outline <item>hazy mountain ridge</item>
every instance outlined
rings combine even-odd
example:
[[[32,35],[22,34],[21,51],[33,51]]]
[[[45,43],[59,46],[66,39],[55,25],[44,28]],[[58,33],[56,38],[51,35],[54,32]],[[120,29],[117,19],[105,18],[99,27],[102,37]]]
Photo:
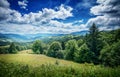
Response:
[[[19,34],[4,34],[0,33],[0,40],[3,41],[7,40],[8,41],[14,41],[19,42],[17,41],[22,42],[26,42],[33,41],[39,39],[44,40],[42,39],[49,38],[59,36],[64,36],[69,34],[55,34],[46,33],[32,34],[23,34],[25,35]],[[86,31],[82,31],[80,32],[76,32],[70,33],[70,35],[84,35],[88,32]]]

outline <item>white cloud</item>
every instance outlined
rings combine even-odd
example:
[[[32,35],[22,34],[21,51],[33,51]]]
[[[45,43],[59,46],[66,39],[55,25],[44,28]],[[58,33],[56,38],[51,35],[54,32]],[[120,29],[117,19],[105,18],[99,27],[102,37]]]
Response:
[[[118,0],[97,0],[97,3],[100,4],[93,7],[89,10],[91,10],[91,14],[92,13],[95,15],[104,15],[112,17],[120,17],[120,8],[119,10],[120,6],[120,1]]]
[[[60,19],[64,20],[69,17],[72,17],[73,16],[72,12],[71,14],[72,8],[68,6],[64,6],[63,3],[61,6],[57,7],[57,10],[45,8],[43,10],[36,13],[30,12],[32,13],[26,14],[25,13],[22,17],[21,13],[17,12],[19,11],[8,9],[10,8],[6,9],[5,8],[0,10],[4,11],[0,13],[3,13],[1,14],[2,16],[1,15],[2,20],[5,20],[6,22],[15,23],[19,23],[23,24],[21,23],[25,24],[32,23],[30,24],[39,23],[37,22],[41,23],[45,23],[53,19]],[[4,19],[5,16],[6,16],[8,17]],[[5,10],[5,14],[4,12]]]
[[[88,27],[92,25],[92,23],[97,23],[95,24],[99,26],[98,27],[102,30],[111,30],[115,29],[120,28],[120,8],[119,10],[120,6],[120,1],[118,0],[97,0],[98,5],[92,7],[90,10],[93,15],[97,15],[95,16],[97,17],[89,19],[87,23],[86,24],[87,28]]]
[[[0,0],[0,7],[9,8],[10,5],[8,1],[6,0]]]
[[[26,34],[44,33],[65,33],[63,34],[79,31],[84,30],[85,28],[83,29],[83,24],[82,26],[75,24],[77,25],[73,25],[72,21],[71,23],[64,23],[57,20],[55,19],[59,19],[64,20],[68,18],[68,17],[72,17],[73,16],[72,11],[74,9],[69,6],[66,6],[62,4],[61,6],[57,7],[55,8],[57,9],[53,9],[43,8],[42,11],[40,11],[36,13],[30,12],[32,13],[21,15],[22,14],[18,12],[18,11],[10,9],[11,8],[4,8],[2,7],[0,8],[2,11],[0,15],[1,15],[0,18],[0,33],[11,33],[24,34],[28,33]],[[78,20],[80,21],[76,21],[76,23],[81,23],[84,21],[82,20]]]
[[[0,23],[0,33],[8,33],[23,34],[31,34],[42,33],[46,33],[61,34],[68,34],[73,32],[86,30],[88,29],[81,26],[83,25],[78,26],[74,26],[70,24],[72,23],[68,23],[64,24],[66,23],[61,23],[57,21],[52,21],[48,23],[49,25],[50,26],[45,26],[48,24],[45,25],[35,26],[31,24],[20,24],[6,23],[4,24]]]
[[[27,9],[26,7],[29,5],[27,3],[29,2],[26,0],[22,0],[24,1],[18,1],[18,6],[19,4],[20,8],[28,10]]]

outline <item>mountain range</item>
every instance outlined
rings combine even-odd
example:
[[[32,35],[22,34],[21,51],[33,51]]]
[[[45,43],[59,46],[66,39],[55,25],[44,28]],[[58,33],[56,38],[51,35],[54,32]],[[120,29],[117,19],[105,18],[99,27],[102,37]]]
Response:
[[[69,34],[55,34],[46,33],[32,34],[4,34],[0,33],[0,41],[9,41],[22,42],[28,42],[33,41],[38,39],[43,40],[46,38],[56,37],[59,36],[64,36]],[[70,33],[70,35],[84,35],[89,31],[79,31],[81,32],[76,32]]]

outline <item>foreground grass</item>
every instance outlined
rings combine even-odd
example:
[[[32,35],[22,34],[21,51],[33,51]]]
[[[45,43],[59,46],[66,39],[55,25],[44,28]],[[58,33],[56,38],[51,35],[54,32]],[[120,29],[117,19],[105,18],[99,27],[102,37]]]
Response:
[[[71,61],[62,60],[49,57],[48,57],[44,55],[29,54],[23,54],[23,52],[26,52],[28,53],[29,51],[28,52],[26,51],[22,51],[22,55],[21,53],[19,54],[4,54],[0,55],[0,77],[119,77],[120,75],[120,67],[114,68],[105,67],[98,65],[97,66],[92,64],[86,64],[88,63],[81,64],[75,63]]]

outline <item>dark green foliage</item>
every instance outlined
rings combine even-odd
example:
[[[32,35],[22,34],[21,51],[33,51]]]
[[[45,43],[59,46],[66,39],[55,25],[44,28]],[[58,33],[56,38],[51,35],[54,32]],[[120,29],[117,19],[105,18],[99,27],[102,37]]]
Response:
[[[32,48],[33,52],[38,54],[42,54],[43,52],[42,42],[38,40],[36,40],[33,44]]]
[[[52,57],[59,58],[63,58],[63,52],[61,51],[62,49],[60,42],[53,42],[50,46],[48,50],[48,51],[47,55]]]
[[[11,53],[17,53],[17,51],[16,47],[14,43],[11,43],[11,44],[8,50],[10,54]]]
[[[109,32],[100,32],[101,39],[100,37],[101,41],[102,40],[101,44],[103,41],[103,48],[104,46],[105,41],[107,44],[112,45],[115,41],[115,37],[114,39],[115,33],[116,32],[111,32],[113,31]]]
[[[23,49],[21,47],[17,45],[16,48],[19,52],[20,51]]]
[[[100,50],[103,48],[102,44],[102,40],[100,38],[100,33],[96,25],[93,23],[93,24],[90,28],[89,33],[90,34],[86,36],[86,42],[88,46],[88,47],[90,50],[90,51],[94,53],[93,57],[94,57],[93,61],[96,65],[97,64],[99,63],[99,59],[98,58],[100,54]]]
[[[111,67],[118,66],[120,65],[120,41],[116,43],[115,43],[111,46],[108,45],[103,48],[101,52],[100,59],[101,59],[103,64],[107,66],[113,66]]]
[[[65,47],[66,52],[65,59],[70,60],[74,60],[74,53],[77,52],[78,48],[76,40],[69,40],[66,44],[66,49]]]
[[[84,41],[81,39],[80,38],[77,42],[78,46],[79,47],[84,44]]]
[[[1,46],[0,49],[0,54],[6,54],[10,52],[8,50],[9,46]]]
[[[65,50],[65,42],[61,42],[62,50]]]
[[[12,44],[8,41],[3,41],[6,39],[3,40],[1,37],[0,40],[0,46],[6,46]],[[2,40],[1,41],[1,39],[2,39]]]
[[[116,42],[119,41],[120,37],[120,29],[116,30],[115,36],[115,40]]]
[[[89,30],[90,33],[88,39],[87,37],[88,41],[88,44],[87,42],[89,49],[90,47],[90,51],[94,52],[97,57],[99,54],[100,49],[99,51],[98,48],[99,42],[98,44],[99,39],[98,41],[99,35],[99,31],[95,24],[93,22],[93,24],[90,28],[90,32]]]
[[[64,55],[63,50],[59,50],[58,52],[57,50],[56,57],[57,58],[63,59],[64,57]]]
[[[82,63],[87,62],[88,63],[92,62],[93,58],[94,59],[93,55],[94,57],[94,53],[90,51],[86,44],[84,44],[80,47],[79,51],[75,52],[74,56],[75,54],[74,60],[77,62]]]

